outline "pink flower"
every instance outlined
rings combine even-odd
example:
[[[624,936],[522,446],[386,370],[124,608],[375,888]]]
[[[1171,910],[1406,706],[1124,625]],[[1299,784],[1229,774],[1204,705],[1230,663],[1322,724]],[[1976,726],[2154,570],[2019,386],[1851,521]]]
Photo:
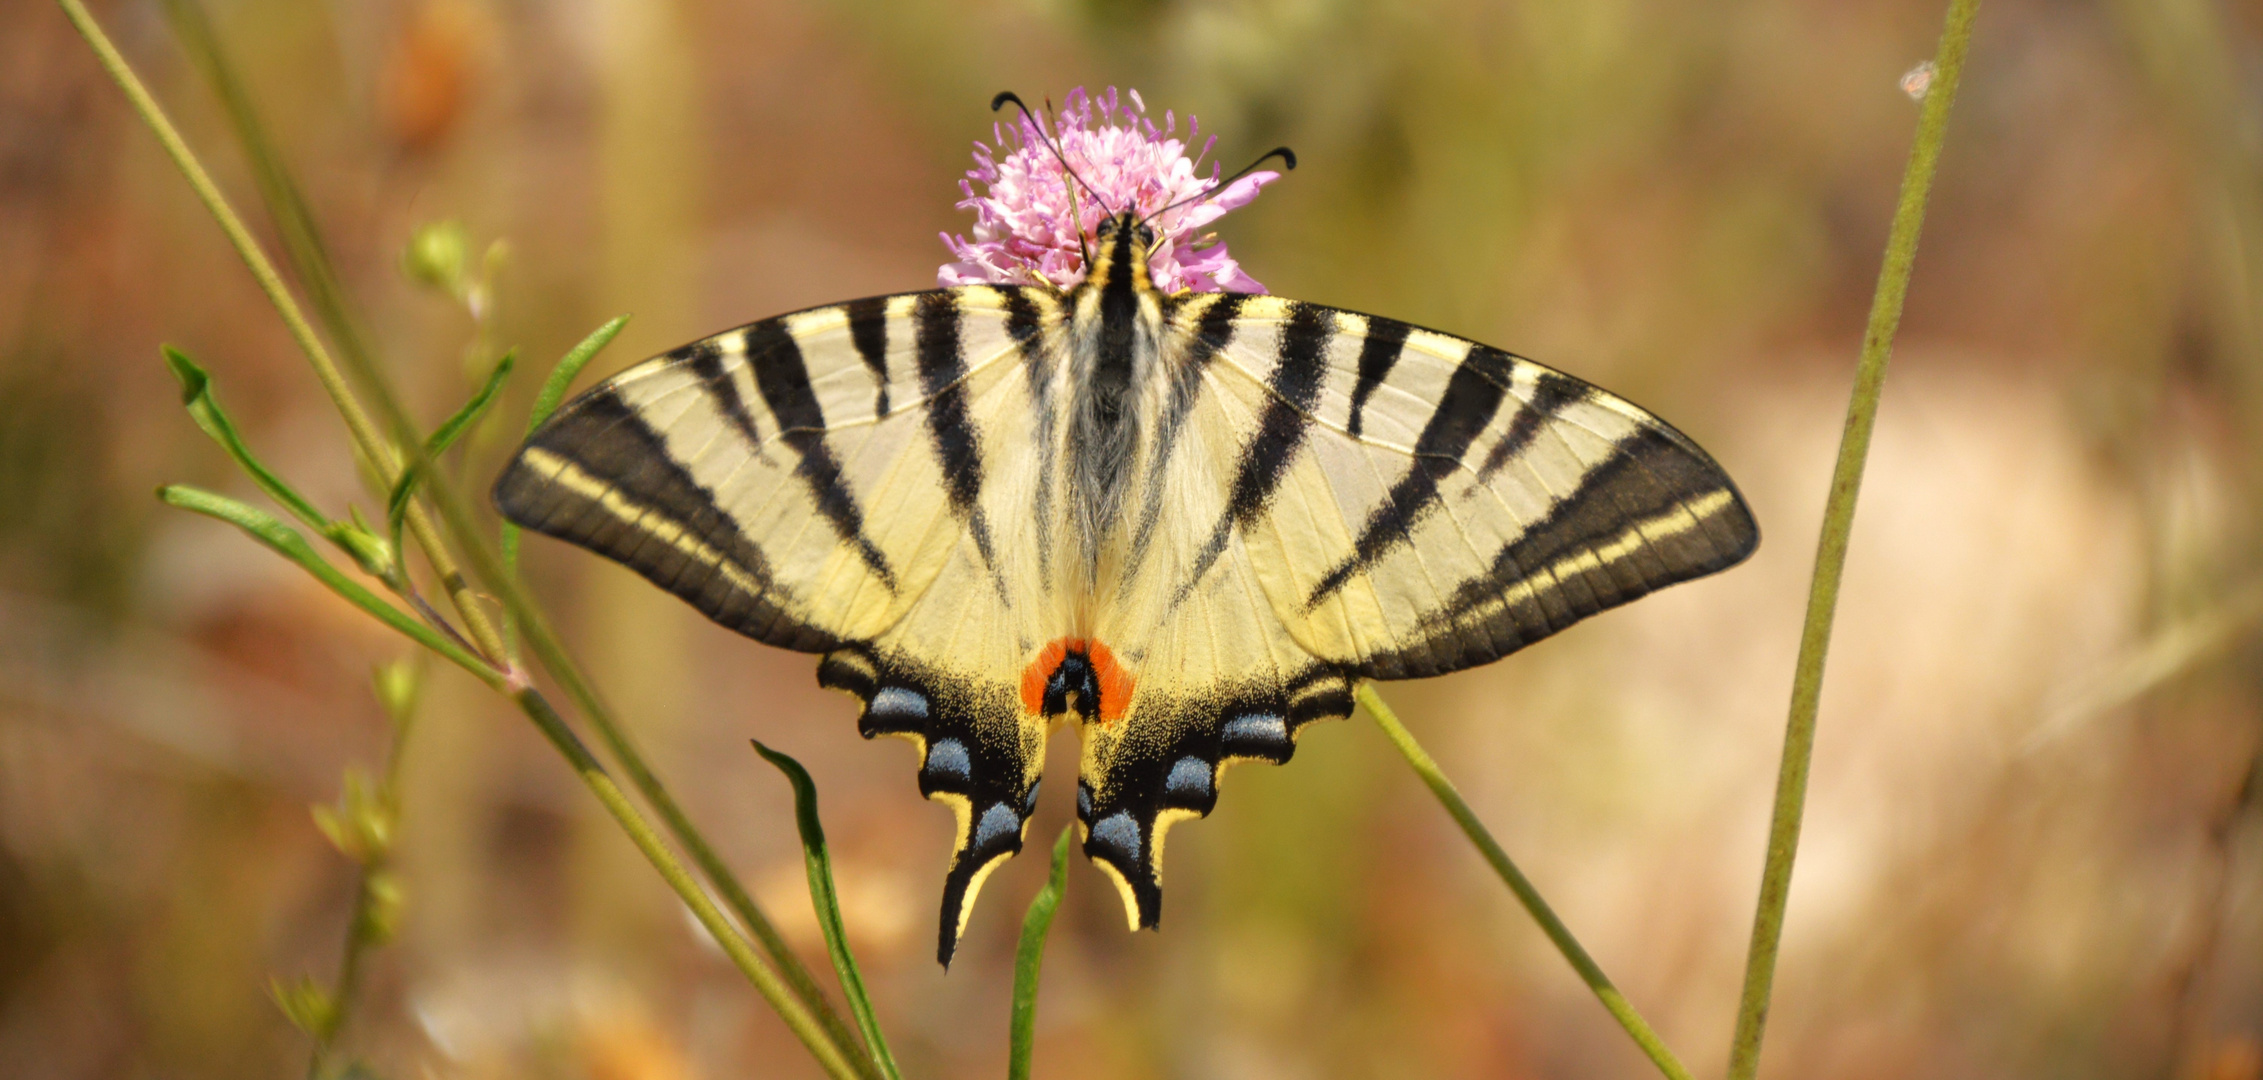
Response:
[[[1063,158],[1105,206],[1067,176],[1034,121],[1025,113],[1011,129],[994,124],[994,147],[976,142],[973,155],[977,165],[959,185],[967,197],[956,205],[977,213],[972,240],[946,233],[941,237],[957,260],[939,268],[939,285],[1044,283],[1066,290],[1086,276],[1080,237],[1088,243],[1102,219],[1128,208],[1143,216],[1211,189],[1220,173],[1214,164],[1207,178],[1197,174],[1197,164],[1215,142],[1214,135],[1190,161],[1185,150],[1200,135],[1191,114],[1185,144],[1175,137],[1175,116],[1167,111],[1162,129],[1153,124],[1136,89],[1126,106],[1113,88],[1095,99],[1080,88],[1067,94],[1053,125]],[[1244,273],[1215,234],[1198,232],[1228,212],[1250,202],[1279,172],[1256,170],[1206,198],[1194,198],[1148,222],[1156,235],[1148,266],[1155,286],[1166,294],[1184,290],[1264,293],[1266,288]]]

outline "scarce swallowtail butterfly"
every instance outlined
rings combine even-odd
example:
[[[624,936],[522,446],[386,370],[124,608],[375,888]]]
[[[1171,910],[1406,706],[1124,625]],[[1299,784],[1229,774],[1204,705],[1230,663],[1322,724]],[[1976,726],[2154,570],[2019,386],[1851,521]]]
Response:
[[[1226,765],[1289,760],[1306,725],[1351,713],[1355,681],[1430,677],[1493,661],[1598,612],[1743,561],[1758,544],[1754,519],[1729,477],[1692,441],[1650,413],[1574,377],[1481,343],[1383,318],[1256,293],[1159,291],[1149,271],[1157,236],[1128,208],[1092,229],[1083,278],[1072,286],[974,284],[829,304],[732,329],[639,364],[572,401],[529,438],[493,488],[507,519],[622,562],[723,625],[771,646],[819,654],[818,680],[862,701],[861,734],[905,736],[920,748],[919,791],[956,812],[956,843],[942,897],[938,958],[947,965],[984,877],[1021,848],[1036,804],[1048,730],[1073,716],[1083,741],[1075,797],[1085,853],[1116,881],[1133,928],[1157,926],[1165,833],[1177,821],[1211,812]]]

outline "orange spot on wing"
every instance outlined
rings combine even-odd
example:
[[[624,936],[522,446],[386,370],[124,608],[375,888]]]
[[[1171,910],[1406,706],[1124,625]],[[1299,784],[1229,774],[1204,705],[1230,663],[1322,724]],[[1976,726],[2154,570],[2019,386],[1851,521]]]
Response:
[[[1038,715],[1042,713],[1044,695],[1047,681],[1071,648],[1081,648],[1082,642],[1078,639],[1063,638],[1050,643],[1040,649],[1037,657],[1026,667],[1021,680],[1020,694],[1027,714]]]
[[[1110,723],[1121,717],[1127,708],[1137,681],[1120,665],[1106,646],[1096,640],[1063,637],[1045,645],[1025,669],[1020,681],[1020,696],[1026,712],[1032,715],[1042,714],[1047,683],[1070,653],[1082,653],[1092,667],[1099,692],[1098,712],[1101,722]]]
[[[1112,723],[1122,716],[1128,705],[1134,689],[1135,680],[1116,660],[1109,649],[1099,641],[1095,640],[1090,643],[1088,655],[1095,672],[1100,691],[1099,715],[1102,723]]]

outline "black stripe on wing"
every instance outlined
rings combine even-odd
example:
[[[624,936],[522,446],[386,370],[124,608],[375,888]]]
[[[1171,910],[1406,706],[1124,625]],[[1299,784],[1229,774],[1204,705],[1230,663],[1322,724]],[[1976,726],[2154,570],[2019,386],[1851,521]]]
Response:
[[[1126,581],[1135,578],[1160,520],[1166,489],[1164,478],[1186,420],[1208,384],[1206,378],[1209,367],[1234,336],[1234,324],[1247,298],[1243,293],[1201,294],[1203,307],[1195,318],[1187,349],[1169,370],[1171,394],[1156,429],[1153,448],[1144,483],[1145,495],[1124,575]]]
[[[1391,487],[1384,501],[1370,514],[1357,539],[1354,553],[1321,579],[1304,605],[1308,613],[1343,586],[1352,576],[1372,566],[1395,546],[1411,543],[1411,531],[1420,518],[1440,502],[1440,482],[1463,467],[1464,456],[1478,436],[1493,420],[1507,394],[1515,359],[1503,352],[1484,345],[1473,345],[1450,378],[1443,395],[1416,442],[1413,459],[1405,473]]]
[[[1038,552],[1052,551],[1052,508],[1057,450],[1054,437],[1058,414],[1054,401],[1055,378],[1063,365],[1047,350],[1044,334],[1044,315],[1026,290],[1017,288],[1002,290],[1007,312],[1006,331],[1021,353],[1035,436],[1035,451],[1039,458],[1034,499],[1034,519]],[[1050,559],[1036,559],[1041,588],[1049,594],[1052,589]]]
[[[1357,377],[1350,403],[1347,425],[1347,433],[1356,440],[1362,436],[1364,407],[1373,393],[1382,383],[1399,359],[1411,329],[1410,325],[1394,320],[1370,317],[1358,362]]]
[[[743,331],[746,357],[767,406],[782,428],[780,438],[800,456],[796,474],[808,488],[815,506],[841,540],[854,546],[868,569],[893,593],[898,585],[889,561],[864,532],[862,509],[828,442],[824,416],[799,347],[781,319],[773,319],[751,325]]]
[[[854,348],[876,383],[874,417],[884,419],[890,413],[889,376],[887,361],[887,296],[850,301],[844,308]]]
[[[503,517],[529,529],[556,537],[619,561],[696,607],[714,621],[769,645],[819,653],[837,646],[839,641],[796,616],[806,606],[772,576],[766,559],[713,498],[670,454],[662,438],[611,389],[600,389],[567,406],[534,435],[497,481],[491,496]]]
[[[1554,421],[1564,409],[1589,397],[1591,388],[1577,380],[1553,371],[1544,369],[1538,372],[1531,397],[1515,415],[1507,433],[1490,448],[1478,472],[1478,482],[1487,483],[1509,462],[1531,445],[1545,425]]]
[[[978,505],[984,474],[979,435],[969,414],[966,388],[963,381],[966,371],[957,298],[951,293],[937,292],[919,295],[915,305],[915,355],[923,390],[928,397],[927,419],[933,445],[943,473],[948,498],[955,512],[966,522],[986,569],[998,570],[987,525]]]
[[[1743,561],[1758,545],[1758,531],[1750,510],[1730,480],[1704,452],[1674,430],[1660,425],[1642,427],[1625,437],[1541,518],[1504,543],[1481,571],[1455,586],[1445,609],[1425,620],[1419,641],[1396,652],[1367,659],[1359,674],[1378,679],[1427,677],[1486,663],[1566,628],[1574,622],[1675,583],[1717,572]]]
[[[1334,330],[1331,310],[1316,305],[1294,304],[1282,330],[1276,365],[1268,381],[1272,394],[1257,428],[1244,446],[1226,507],[1176,596],[1179,603],[1189,596],[1223,551],[1235,527],[1252,524],[1268,512],[1272,499],[1308,432],[1326,373],[1325,354]]]

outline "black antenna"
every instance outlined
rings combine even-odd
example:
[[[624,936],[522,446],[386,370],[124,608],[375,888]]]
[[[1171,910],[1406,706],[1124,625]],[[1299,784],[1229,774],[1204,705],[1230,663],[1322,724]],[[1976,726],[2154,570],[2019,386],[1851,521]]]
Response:
[[[1255,170],[1266,161],[1275,157],[1281,158],[1286,170],[1294,170],[1297,165],[1296,155],[1289,147],[1281,146],[1265,153],[1237,172],[1199,193],[1175,201],[1140,219],[1140,225],[1150,221],[1167,211],[1188,203],[1209,198]]]
[[[1105,201],[1071,167],[1058,143],[1024,102],[1013,91],[1001,91],[993,97],[990,107],[994,113],[1010,102],[1018,108],[1038,132],[1042,141],[1053,152],[1066,174],[1093,199],[1096,205],[1112,216]],[[1080,220],[1078,227],[1080,254],[1089,272],[1092,262],[1089,250],[1085,247],[1083,231]]]

